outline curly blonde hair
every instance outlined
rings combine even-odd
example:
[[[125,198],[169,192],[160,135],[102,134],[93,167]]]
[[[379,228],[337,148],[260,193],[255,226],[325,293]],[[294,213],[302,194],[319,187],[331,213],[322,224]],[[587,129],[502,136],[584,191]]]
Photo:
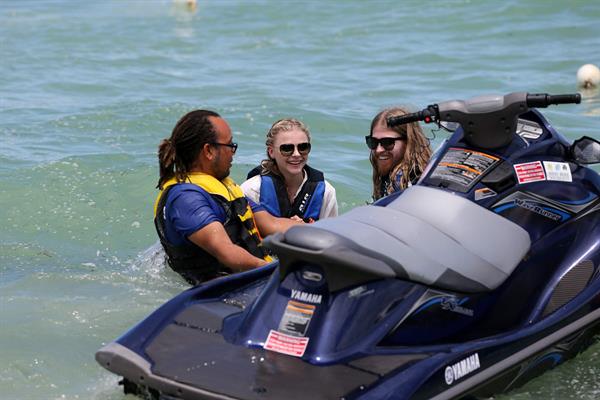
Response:
[[[264,175],[270,173],[277,175],[281,175],[281,174],[275,160],[269,156],[268,147],[272,146],[277,135],[281,132],[285,132],[298,129],[306,134],[309,144],[311,140],[311,136],[307,126],[302,122],[293,118],[285,118],[277,121],[273,124],[267,133],[266,137],[267,155],[267,159],[262,160],[260,164],[261,166],[261,174]]]
[[[390,127],[387,124],[387,118],[408,114],[407,110],[401,107],[394,107],[380,111],[374,118],[371,123],[370,134],[372,136],[374,128],[378,125],[382,125],[398,133],[406,142],[406,149],[403,157],[400,163],[392,168],[388,175],[391,180],[401,171],[400,189],[404,189],[409,186],[411,177],[419,177],[424,170],[432,154],[429,141],[423,132],[418,122]],[[374,157],[374,152],[370,151],[370,161],[373,168],[373,199],[376,200],[393,192],[394,188],[390,185],[385,192],[382,189],[381,184],[384,178],[377,169]]]

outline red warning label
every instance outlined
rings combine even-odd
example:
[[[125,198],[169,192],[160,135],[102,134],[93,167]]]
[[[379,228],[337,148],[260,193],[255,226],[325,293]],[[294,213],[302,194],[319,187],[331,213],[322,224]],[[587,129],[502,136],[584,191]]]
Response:
[[[518,179],[518,183],[521,184],[533,182],[546,180],[544,169],[540,161],[533,162],[519,164],[515,164],[514,167]]]
[[[309,339],[306,337],[298,337],[292,336],[273,330],[271,330],[264,346],[265,349],[297,357],[302,357],[306,349]]]

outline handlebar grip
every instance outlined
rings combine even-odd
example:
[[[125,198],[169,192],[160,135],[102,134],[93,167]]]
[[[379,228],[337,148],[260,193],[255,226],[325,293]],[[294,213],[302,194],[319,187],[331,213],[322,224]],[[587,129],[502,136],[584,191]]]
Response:
[[[402,115],[401,116],[389,117],[387,120],[387,124],[390,128],[399,125],[406,124],[423,120],[423,112],[419,110],[419,112]]]
[[[552,95],[548,96],[551,97],[549,98],[550,104],[580,104],[581,102],[581,95],[578,93],[574,94],[554,95]]]
[[[581,96],[579,93],[573,94],[555,95],[551,95],[543,93],[539,93],[537,94],[527,94],[527,106],[537,108],[544,108],[550,105],[555,104],[579,104],[581,101]]]
[[[392,117],[388,118],[387,121],[388,126],[391,127],[398,125],[411,123],[414,122],[423,121],[426,123],[430,123],[439,120],[439,109],[437,104],[433,104],[420,111],[400,116]]]

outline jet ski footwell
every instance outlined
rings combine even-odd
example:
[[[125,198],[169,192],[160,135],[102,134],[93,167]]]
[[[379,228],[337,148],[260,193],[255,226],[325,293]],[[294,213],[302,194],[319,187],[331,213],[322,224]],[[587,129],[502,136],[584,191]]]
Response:
[[[200,303],[188,308],[154,338],[146,349],[146,354],[153,363],[117,342],[110,343],[97,352],[96,357],[99,363],[115,373],[140,386],[150,387],[161,393],[177,398],[194,399],[231,399],[235,398],[254,399],[325,399],[340,398],[360,392],[378,380],[381,376],[402,365],[426,357],[420,354],[372,356],[344,364],[321,366],[309,364],[300,359],[262,349],[236,346],[226,342],[220,332],[221,322]],[[193,323],[202,320],[202,327]]]
[[[147,359],[117,342],[110,343],[97,352],[96,358],[99,363],[116,374],[126,377],[129,384],[139,388],[151,388],[151,398],[170,399],[301,399],[326,399],[359,398],[366,395],[390,377],[397,379],[419,361],[428,364],[429,373],[419,379],[425,381],[438,373],[440,364],[447,365],[456,355],[457,349],[426,353],[371,355],[345,363],[329,365],[312,365],[300,359],[258,348],[250,348],[231,344],[225,341],[220,331],[222,319],[210,311],[210,305],[222,307],[222,303],[193,304],[182,312],[154,338],[146,348]],[[599,308],[548,335],[536,335],[538,339],[523,345],[522,349],[475,374],[434,397],[438,399],[458,398],[468,393],[486,392],[498,381],[511,380],[529,365],[538,363],[544,351],[553,345],[580,340],[582,336],[592,337],[599,332]],[[484,355],[483,343],[473,343],[468,352],[477,351]],[[486,343],[489,349],[507,344],[500,340],[494,345]],[[405,383],[411,386],[414,376],[406,376]],[[432,392],[424,397],[424,390],[415,398],[431,398]],[[201,320],[202,326],[194,324]],[[575,356],[577,351],[567,357]]]

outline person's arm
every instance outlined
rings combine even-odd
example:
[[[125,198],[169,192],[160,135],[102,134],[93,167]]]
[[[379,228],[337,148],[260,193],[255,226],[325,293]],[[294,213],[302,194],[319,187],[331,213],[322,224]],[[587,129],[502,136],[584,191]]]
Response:
[[[254,176],[247,180],[240,185],[245,196],[253,201],[258,204],[260,199],[260,194],[261,180],[260,176]]]
[[[254,256],[241,247],[233,243],[226,232],[222,223],[214,221],[188,236],[189,240],[203,249],[213,256],[221,263],[234,271],[243,271],[266,265],[268,261]]]
[[[338,215],[338,206],[336,196],[336,191],[334,187],[327,181],[325,181],[325,188],[323,202],[321,210],[319,217],[321,219],[323,218],[334,217]]]
[[[276,217],[270,214],[270,213],[263,209],[263,210],[254,212],[254,216],[256,224],[260,233],[262,237],[278,232],[284,232],[291,227],[295,225],[303,224],[305,222],[291,219],[287,218]]]

